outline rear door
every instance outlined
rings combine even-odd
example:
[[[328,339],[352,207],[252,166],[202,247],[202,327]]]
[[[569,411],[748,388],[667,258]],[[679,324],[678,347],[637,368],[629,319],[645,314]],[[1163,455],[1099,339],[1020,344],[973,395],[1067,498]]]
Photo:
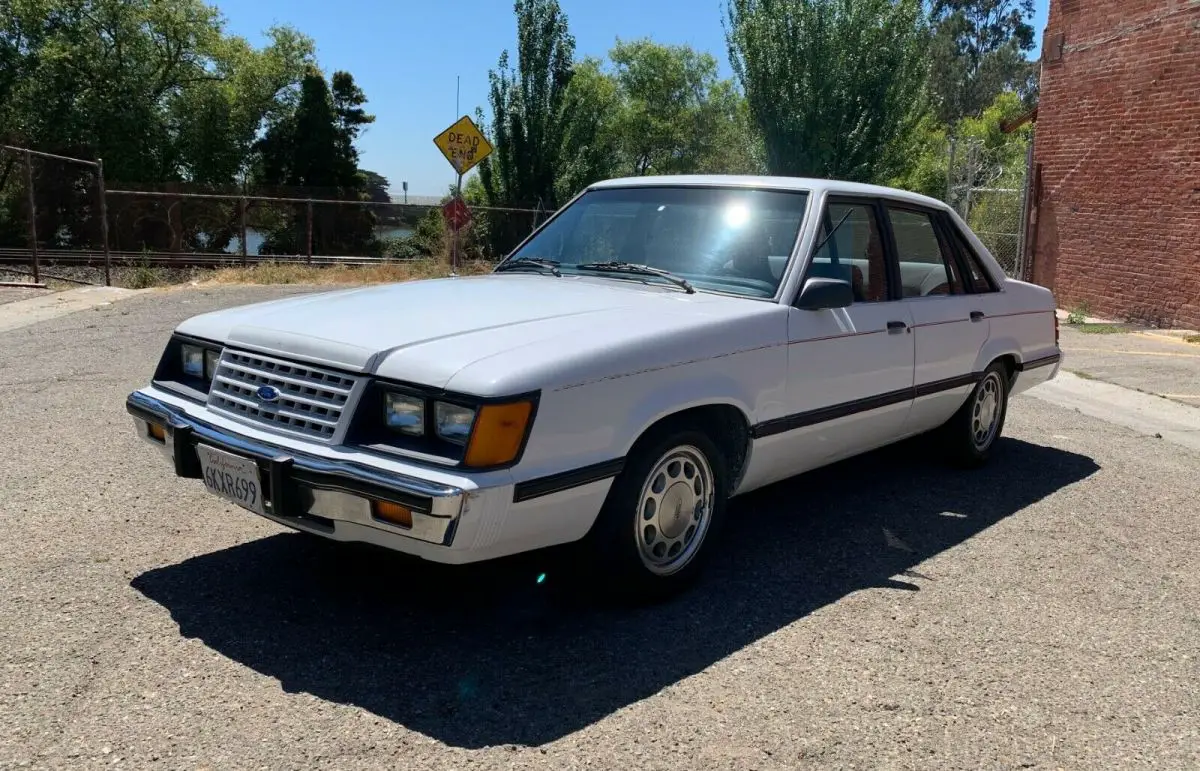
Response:
[[[935,211],[906,203],[889,202],[885,205],[889,233],[898,262],[903,301],[912,317],[915,342],[914,399],[904,430],[906,434],[917,433],[937,426],[952,416],[974,386],[978,375],[974,371],[979,355],[989,337],[989,321],[975,294],[969,293],[968,278],[952,244],[941,228],[938,215]]]

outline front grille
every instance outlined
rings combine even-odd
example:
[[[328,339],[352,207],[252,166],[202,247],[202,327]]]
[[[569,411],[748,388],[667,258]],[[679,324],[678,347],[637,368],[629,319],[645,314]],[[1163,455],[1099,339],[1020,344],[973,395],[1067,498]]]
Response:
[[[223,352],[208,395],[208,408],[274,428],[326,441],[331,440],[335,433],[344,408],[357,381],[353,377],[307,365],[227,349]],[[276,401],[264,402],[256,392],[265,385],[273,387],[280,393]]]

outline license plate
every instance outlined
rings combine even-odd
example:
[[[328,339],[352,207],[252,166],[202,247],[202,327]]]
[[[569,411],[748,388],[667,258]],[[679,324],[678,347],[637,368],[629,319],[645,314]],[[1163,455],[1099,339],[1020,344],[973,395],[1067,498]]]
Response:
[[[256,513],[265,514],[259,470],[256,462],[252,459],[239,456],[203,445],[197,445],[196,449],[202,470],[204,484],[208,491]]]

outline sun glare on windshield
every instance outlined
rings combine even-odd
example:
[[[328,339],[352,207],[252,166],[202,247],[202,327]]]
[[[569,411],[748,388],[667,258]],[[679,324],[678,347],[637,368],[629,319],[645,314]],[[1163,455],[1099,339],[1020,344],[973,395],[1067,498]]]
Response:
[[[743,226],[749,221],[750,213],[749,207],[742,203],[734,203],[726,208],[724,215],[724,220],[727,226],[736,228]]]

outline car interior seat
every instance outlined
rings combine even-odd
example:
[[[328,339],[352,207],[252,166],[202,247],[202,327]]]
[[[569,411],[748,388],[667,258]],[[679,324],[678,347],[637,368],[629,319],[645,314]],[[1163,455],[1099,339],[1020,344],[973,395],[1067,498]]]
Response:
[[[762,228],[747,227],[738,237],[731,250],[731,259],[727,264],[727,268],[740,277],[761,281],[771,284],[775,284],[775,275],[771,268],[770,259],[771,244],[769,234]]]

